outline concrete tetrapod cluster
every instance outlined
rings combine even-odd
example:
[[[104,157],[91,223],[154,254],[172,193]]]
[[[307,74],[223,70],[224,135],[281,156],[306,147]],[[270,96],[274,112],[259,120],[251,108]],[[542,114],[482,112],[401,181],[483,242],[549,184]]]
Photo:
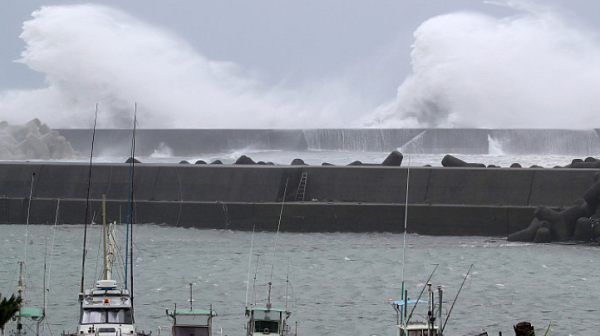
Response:
[[[538,206],[534,212],[535,217],[527,228],[507,236],[509,241],[521,241],[528,242],[545,243],[553,241],[564,241],[568,240],[592,242],[593,241],[600,243],[600,225],[598,225],[598,211],[600,203],[600,182],[599,175],[595,174],[595,182],[584,194],[582,199],[576,201],[574,205],[565,208],[559,211],[556,211],[544,206]]]
[[[500,168],[500,166],[494,165],[486,165],[482,163],[475,163],[467,162],[448,154],[443,157],[441,163],[443,167],[454,167],[477,168]],[[517,163],[513,163],[509,168],[522,168],[521,164]],[[543,168],[540,166],[534,165],[530,168]]]
[[[25,160],[29,159],[36,160],[61,159],[71,159],[75,157],[76,153],[68,141],[56,131],[52,131],[47,125],[42,123],[36,118],[23,125],[10,125],[5,121],[0,122],[0,160]]]
[[[381,164],[362,163],[361,161],[355,161],[347,165],[350,166],[359,166],[363,165],[368,166],[376,165],[389,166],[401,166],[403,155],[397,151],[392,151]],[[268,162],[260,161],[256,162],[252,159],[245,155],[241,155],[234,164],[239,165],[274,165],[274,162]],[[292,161],[290,165],[295,166],[301,166],[308,165],[301,159],[297,158]],[[194,163],[197,164],[206,164],[206,162],[202,160],[199,160]],[[215,160],[217,161],[211,162],[211,164],[222,164],[221,160]],[[190,162],[185,160],[178,162],[181,164],[190,164]],[[325,162],[321,164],[324,166],[332,166],[332,164]]]

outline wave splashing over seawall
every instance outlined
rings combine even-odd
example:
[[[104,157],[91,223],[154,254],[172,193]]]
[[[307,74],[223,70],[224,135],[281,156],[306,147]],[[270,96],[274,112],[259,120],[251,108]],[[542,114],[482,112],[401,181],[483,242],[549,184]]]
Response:
[[[400,86],[395,100],[378,108],[375,119],[367,124],[380,126],[409,127],[564,128],[588,128],[592,125],[600,125],[600,98],[595,90],[600,84],[600,45],[596,34],[563,18],[554,10],[523,3],[508,3],[512,8],[519,11],[519,15],[503,18],[498,18],[476,13],[453,13],[432,18],[422,24],[414,33],[415,41],[411,55],[414,72]]]
[[[267,88],[260,81],[255,71],[247,71],[233,63],[210,60],[176,35],[164,29],[152,26],[116,9],[99,5],[45,6],[32,14],[34,19],[24,22],[21,37],[27,45],[19,62],[46,76],[47,87],[36,90],[14,90],[0,93],[0,111],[14,123],[22,123],[35,117],[45,118],[54,127],[66,128],[77,127],[89,127],[92,123],[94,106],[99,103],[98,127],[112,128],[131,128],[134,103],[139,102],[141,126],[149,128],[266,128],[305,127],[319,125],[343,126],[342,117],[354,104],[342,101],[330,102],[336,92],[351,98],[343,84],[335,81],[309,84],[293,90],[279,87]]]

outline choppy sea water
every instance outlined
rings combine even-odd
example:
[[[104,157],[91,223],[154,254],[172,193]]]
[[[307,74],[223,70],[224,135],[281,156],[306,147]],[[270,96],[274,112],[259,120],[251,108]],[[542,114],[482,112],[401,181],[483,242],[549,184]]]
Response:
[[[244,335],[244,308],[247,302],[265,302],[267,281],[273,281],[273,304],[292,310],[291,322],[298,322],[299,335],[395,335],[396,314],[389,302],[401,298],[403,235],[378,233],[365,234],[345,233],[255,233],[251,260],[252,233],[137,225],[135,231],[135,304],[137,325],[157,335],[160,327],[170,325],[163,309],[188,304],[190,282],[194,282],[195,307],[212,307],[220,314],[214,319],[215,335]],[[460,335],[483,329],[494,335],[512,335],[512,324],[526,319],[539,329],[552,324],[550,335],[592,335],[598,330],[598,287],[600,280],[596,246],[520,244],[490,237],[435,237],[408,235],[404,274],[410,298],[416,298],[436,264],[440,264],[432,279],[433,285],[443,285],[445,313],[449,310],[469,266],[473,267],[447,323],[446,335]],[[51,226],[0,225],[0,294],[16,293],[19,260],[26,260],[26,298],[34,305],[41,305],[44,259],[49,273],[48,316],[44,335],[58,335],[62,330],[74,332],[79,315],[77,297],[81,275],[83,226]],[[242,153],[255,160],[287,165],[297,157],[312,165],[319,165],[324,162],[342,165],[358,160],[367,163],[381,163],[389,153],[330,151],[284,152],[247,150],[194,157],[173,157],[167,152],[155,152],[153,156],[138,158],[143,162],[177,163],[182,160],[233,163]],[[507,155],[455,155],[463,160],[507,167],[516,161],[524,167],[536,165],[548,168],[567,165],[576,157],[540,155],[515,156]],[[86,285],[90,286],[100,273],[99,248],[100,229],[96,226],[90,229],[86,267]],[[441,166],[442,154],[411,154],[404,157],[403,166]],[[94,162],[124,162],[126,157],[94,157]]]
[[[389,302],[400,298],[403,254],[403,235],[387,233],[260,233],[189,229],[151,225],[136,225],[134,231],[135,314],[138,326],[157,335],[159,327],[170,325],[164,311],[177,303],[179,307],[188,305],[189,283],[194,281],[194,305],[199,308],[211,305],[219,314],[214,320],[215,334],[244,335],[244,308],[247,302],[265,302],[267,281],[273,281],[273,301],[275,306],[286,307],[292,311],[291,322],[297,321],[299,335],[395,335],[395,313]],[[439,265],[432,279],[433,285],[443,285],[445,313],[447,313],[471,264],[473,268],[453,309],[446,328],[446,335],[462,335],[485,328],[491,335],[512,335],[512,324],[525,320],[542,329],[552,323],[550,335],[594,335],[598,329],[600,271],[597,246],[509,243],[503,239],[487,237],[438,237],[407,235],[404,275],[410,297],[415,299],[435,266]],[[19,260],[26,260],[26,297],[32,305],[41,304],[44,260],[49,274],[48,321],[44,331],[45,335],[57,335],[64,330],[74,332],[79,314],[77,298],[81,276],[83,226],[23,225],[0,225],[1,242],[0,257],[0,294],[16,293]],[[100,273],[99,245],[100,227],[92,226],[89,231],[86,285],[91,285]]]

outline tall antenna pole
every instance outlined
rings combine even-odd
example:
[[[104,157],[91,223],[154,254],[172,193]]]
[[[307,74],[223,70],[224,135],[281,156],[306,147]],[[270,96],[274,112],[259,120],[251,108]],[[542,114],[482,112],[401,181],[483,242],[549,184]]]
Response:
[[[94,149],[95,135],[97,122],[98,106],[97,102],[94,117],[94,122],[91,145],[88,178],[88,184],[86,200],[86,204],[84,225],[84,229],[82,261],[82,273],[80,285],[80,296],[79,298],[80,302],[83,302],[83,298],[85,275],[85,264],[87,249],[87,228],[90,206],[90,194],[92,174],[93,151]]]

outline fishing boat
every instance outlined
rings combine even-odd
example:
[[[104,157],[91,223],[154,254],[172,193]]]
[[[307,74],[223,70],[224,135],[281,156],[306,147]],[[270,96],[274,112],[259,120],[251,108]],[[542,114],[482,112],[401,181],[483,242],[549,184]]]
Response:
[[[441,336],[443,329],[441,325],[442,319],[442,292],[441,285],[437,287],[438,291],[439,301],[436,308],[434,301],[434,297],[431,283],[427,283],[429,301],[419,300],[408,300],[406,295],[404,295],[405,300],[393,301],[392,303],[397,315],[397,320],[398,336]],[[428,306],[426,315],[422,321],[410,321],[416,308],[419,303],[427,303]],[[411,304],[412,306],[411,313],[408,315],[408,310]]]
[[[72,334],[62,334],[72,336],[111,336],[134,335],[143,336],[152,334],[138,331],[134,320],[133,271],[133,244],[134,202],[134,181],[133,176],[135,160],[131,160],[130,164],[128,205],[127,210],[127,225],[124,254],[125,258],[123,265],[122,288],[118,285],[117,280],[113,278],[113,267],[118,252],[116,237],[116,222],[111,223],[107,230],[106,219],[106,196],[102,195],[102,221],[103,265],[102,278],[96,281],[93,287],[85,289],[85,271],[87,248],[87,230],[90,207],[90,196],[92,176],[92,165],[98,107],[96,103],[94,123],[91,145],[83,238],[82,271],[79,296],[80,310],[80,317],[77,331]],[[136,103],[133,121],[133,131],[131,153],[131,158],[135,159],[135,140],[137,107]]]
[[[442,336],[447,322],[464,284],[470,272],[473,265],[472,264],[464,278],[459,290],[444,321],[442,318],[442,302],[443,291],[441,286],[437,286],[438,298],[438,304],[435,303],[432,285],[430,281],[438,266],[437,264],[430,275],[416,300],[408,300],[408,292],[405,288],[404,271],[406,263],[406,238],[408,226],[408,203],[410,172],[410,160],[407,168],[405,202],[403,239],[402,256],[402,295],[401,300],[393,301],[392,304],[396,312],[396,325],[398,330],[397,336]],[[422,321],[413,321],[412,317],[419,303],[427,303],[427,312]],[[428,296],[427,302],[420,299],[425,290],[427,290]],[[408,315],[409,305],[413,306]]]
[[[47,290],[46,275],[46,264],[44,261],[44,271],[42,297],[42,307],[39,307],[26,305],[26,303],[30,303],[25,296],[25,289],[26,287],[24,283],[23,274],[26,263],[25,262],[27,258],[28,234],[29,218],[31,206],[31,201],[33,194],[33,190],[35,179],[35,173],[32,173],[31,183],[27,213],[25,239],[24,245],[25,249],[23,260],[18,262],[19,274],[17,289],[18,297],[21,302],[19,309],[11,319],[16,322],[14,330],[11,330],[10,334],[18,336],[25,335],[32,331],[36,336],[40,335],[41,330],[46,317],[46,294]]]
[[[420,300],[425,288],[425,286],[416,300],[408,300],[408,293],[405,289],[404,272],[406,256],[406,237],[408,226],[408,201],[410,173],[410,165],[407,167],[404,220],[402,258],[402,296],[401,300],[393,301],[392,305],[396,313],[397,336],[441,336],[443,328],[440,328],[442,307],[442,291],[441,286],[438,286],[439,300],[438,315],[439,317],[436,323],[436,316],[434,313],[434,300],[432,286],[429,281],[437,268],[437,265],[434,269],[426,283],[426,287],[428,291],[428,301]],[[428,302],[428,310],[424,321],[411,321],[413,314],[419,303],[424,303]],[[413,305],[409,316],[408,312],[409,305]]]
[[[190,283],[190,305],[189,309],[180,309],[175,305],[174,309],[166,309],[166,315],[172,320],[173,324],[171,330],[171,336],[212,336],[212,318],[217,316],[217,312],[212,309],[212,305],[208,310],[200,309],[195,309],[193,306],[193,283]]]
[[[291,314],[287,309],[273,308],[271,302],[271,289],[272,283],[268,282],[268,294],[267,301],[265,306],[251,306],[246,308],[246,316],[248,317],[248,321],[246,325],[246,336],[272,335],[277,335],[282,336],[291,335],[290,330],[291,329],[287,321]]]
[[[292,334],[288,319],[292,314],[287,308],[288,297],[287,292],[289,284],[289,278],[286,282],[286,308],[273,308],[271,301],[271,292],[273,283],[270,280],[267,284],[268,288],[266,304],[264,306],[260,306],[255,303],[248,306],[248,296],[250,280],[250,272],[248,272],[248,277],[246,295],[246,305],[245,314],[248,320],[245,326],[246,332],[246,336],[270,335],[289,336],[298,334],[296,322],[296,329]],[[278,240],[281,222],[287,193],[287,189],[289,180],[286,180],[279,217],[274,248],[274,251],[277,251]],[[254,234],[254,228],[253,230],[252,241],[250,250],[248,266],[248,271],[250,271],[250,266],[252,258],[252,254]],[[271,269],[271,278],[272,280],[274,266]],[[254,279],[256,282],[256,274]]]
[[[26,306],[22,302],[19,309],[15,314],[13,318],[16,323],[15,329],[9,334],[19,336],[28,334],[28,330],[34,332],[36,336],[40,335],[41,327],[45,319],[45,307]],[[25,302],[24,292],[23,273],[24,262],[20,261],[19,264],[18,295],[21,301]],[[45,296],[43,300],[45,301]]]
[[[103,264],[102,279],[97,280],[92,288],[83,289],[79,295],[80,308],[80,318],[76,333],[62,335],[67,336],[95,336],[150,335],[143,332],[138,331],[135,325],[133,299],[132,293],[127,286],[126,276],[123,277],[125,283],[123,287],[118,286],[117,280],[113,279],[113,267],[117,252],[116,229],[116,221],[106,226],[105,205],[105,199],[103,196]]]

